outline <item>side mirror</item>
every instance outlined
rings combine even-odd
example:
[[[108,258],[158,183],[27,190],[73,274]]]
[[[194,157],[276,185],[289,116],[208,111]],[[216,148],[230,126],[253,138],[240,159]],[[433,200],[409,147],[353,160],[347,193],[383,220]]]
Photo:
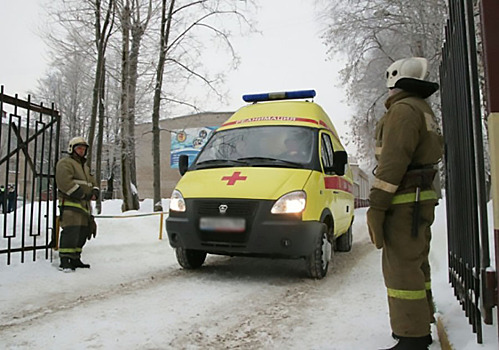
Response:
[[[179,170],[180,175],[182,176],[187,172],[188,168],[188,155],[184,154],[183,154],[179,156],[178,164]]]
[[[345,167],[347,163],[348,159],[348,157],[346,151],[336,151],[334,152],[333,165],[333,169],[336,174],[342,177],[345,173]]]

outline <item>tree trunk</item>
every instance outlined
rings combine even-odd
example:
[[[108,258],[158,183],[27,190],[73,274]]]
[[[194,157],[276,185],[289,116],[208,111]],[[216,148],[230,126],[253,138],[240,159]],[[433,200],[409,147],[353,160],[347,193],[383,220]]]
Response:
[[[97,139],[96,169],[95,176],[99,189],[101,188],[102,160],[102,153],[103,135],[104,129],[105,107],[104,101],[105,91],[105,68],[102,72],[101,79],[99,96],[102,96],[99,100],[99,119]],[[102,191],[100,191],[100,194],[96,202],[97,213],[100,214],[102,207]],[[103,62],[103,67],[105,67],[105,58]]]
[[[129,94],[129,108],[130,144],[129,144],[131,160],[131,182],[137,187],[135,140],[135,112],[136,96],[138,73],[138,61],[141,42],[144,33],[147,27],[147,24],[150,17],[150,12],[147,17],[148,18],[143,24],[138,20],[136,21],[131,29],[132,37],[132,44],[129,59],[129,87],[130,85]],[[137,13],[140,13],[140,8],[136,7],[137,17],[141,17]]]
[[[92,167],[93,145],[99,101],[103,96],[101,95],[104,71],[104,60],[107,44],[114,22],[114,0],[109,0],[109,4],[103,26],[101,28],[101,0],[95,0],[95,42],[97,50],[97,54],[96,71],[93,90],[91,115],[88,139],[89,147],[87,155],[88,165],[91,169]]]
[[[175,0],[171,0],[170,6],[168,12],[168,16],[166,16],[166,0],[162,0],[162,17],[161,30],[160,53],[158,63],[154,96],[154,100],[152,120],[152,124],[153,142],[152,146],[153,156],[153,178],[154,200],[154,211],[163,211],[161,200],[161,178],[160,139],[159,118],[160,110],[162,85],[167,43],[168,43],[172,15],[175,3]]]
[[[136,96],[137,80],[138,58],[140,43],[140,39],[133,35],[133,29],[132,31],[132,45],[130,54],[129,59],[129,69],[130,73],[129,82],[129,140],[130,160],[131,180],[134,185],[137,186],[136,163],[135,140],[135,106]]]
[[[129,10],[128,0],[121,14],[122,18],[122,31],[123,35],[122,52],[122,83],[121,106],[121,169],[123,200],[122,211],[135,210],[139,209],[134,200],[135,189],[132,184],[130,166],[129,132],[130,132],[129,105],[129,50],[130,28],[130,8]]]
[[[93,144],[94,139],[96,122],[98,105],[102,71],[103,51],[103,44],[100,25],[101,10],[100,5],[101,4],[99,0],[97,0],[95,4],[96,7],[95,12],[95,41],[97,49],[97,59],[93,90],[92,101],[92,105],[89,130],[88,139],[89,148],[87,154],[87,163],[90,168],[92,168]]]

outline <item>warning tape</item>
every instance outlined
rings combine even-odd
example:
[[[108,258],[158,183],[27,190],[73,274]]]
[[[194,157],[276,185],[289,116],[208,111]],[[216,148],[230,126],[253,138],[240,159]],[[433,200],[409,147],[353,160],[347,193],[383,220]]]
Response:
[[[142,217],[160,215],[159,234],[159,240],[163,240],[163,227],[164,215],[170,212],[156,212],[152,213],[147,213],[127,215],[97,215],[93,217],[97,219],[124,218],[129,218]],[[56,223],[54,243],[54,250],[58,250],[59,248],[60,223],[60,218],[58,215],[56,218]]]
[[[104,218],[126,218],[143,217],[147,216],[162,215],[170,213],[168,212],[155,212],[153,213],[134,214],[130,215],[113,215],[115,216],[109,215],[94,215],[94,218],[99,218],[97,219]]]
[[[139,217],[144,217],[151,216],[160,215],[159,234],[159,240],[162,240],[163,236],[163,228],[164,214],[168,215],[170,213],[169,212],[155,212],[151,213],[134,214],[128,215],[97,215],[93,217],[96,219],[127,219]]]

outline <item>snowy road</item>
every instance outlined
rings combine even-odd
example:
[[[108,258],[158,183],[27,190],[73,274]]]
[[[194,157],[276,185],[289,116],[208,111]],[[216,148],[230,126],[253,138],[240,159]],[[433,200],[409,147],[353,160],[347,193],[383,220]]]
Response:
[[[300,260],[279,260],[209,256],[204,266],[196,271],[181,270],[166,240],[157,240],[158,216],[139,219],[99,220],[99,236],[85,247],[83,260],[92,264],[92,269],[63,274],[56,269],[57,263],[42,260],[0,268],[0,349],[303,349],[377,349],[391,344],[385,292],[379,265],[379,252],[372,247],[365,231],[365,210],[357,210],[354,231],[354,244],[352,252],[335,254],[332,268],[325,279],[318,281],[307,278],[304,263]],[[436,342],[431,349],[440,349]]]

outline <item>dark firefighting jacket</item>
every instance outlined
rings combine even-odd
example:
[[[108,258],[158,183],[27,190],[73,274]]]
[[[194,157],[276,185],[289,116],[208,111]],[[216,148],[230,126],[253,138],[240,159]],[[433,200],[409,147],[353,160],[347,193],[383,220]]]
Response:
[[[85,163],[86,159],[74,154],[70,156],[62,159],[57,163],[56,170],[56,182],[58,189],[58,193],[59,205],[61,213],[61,227],[72,226],[88,226],[90,221],[91,211],[91,204],[90,200],[92,193],[98,191],[97,184],[89,168]]]
[[[441,159],[443,152],[443,139],[435,115],[426,101],[415,94],[403,91],[389,97],[385,103],[387,110],[386,114],[380,119],[376,131],[376,156],[378,164],[375,174],[375,180],[371,189],[370,198],[370,208],[385,211],[393,204],[413,202],[415,195],[414,188],[422,186],[420,196],[421,201],[432,199],[437,199],[436,194],[432,189],[431,185],[435,172],[434,167]]]

